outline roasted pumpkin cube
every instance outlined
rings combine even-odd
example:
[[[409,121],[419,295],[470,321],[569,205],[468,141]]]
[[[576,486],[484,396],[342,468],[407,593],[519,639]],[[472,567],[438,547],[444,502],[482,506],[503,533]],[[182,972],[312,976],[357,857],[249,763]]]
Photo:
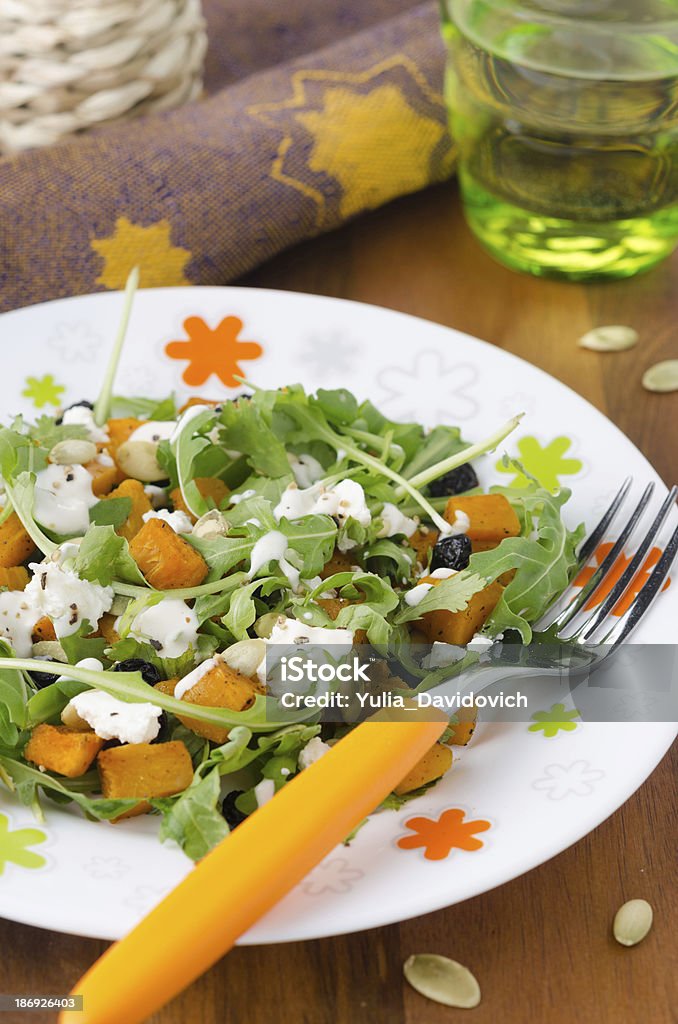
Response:
[[[520,523],[512,506],[505,496],[500,494],[481,494],[469,496],[453,496],[449,498],[444,515],[447,522],[454,523],[458,511],[468,516],[470,524],[466,532],[472,543],[490,541],[498,543],[505,538],[520,535]]]
[[[140,481],[132,479],[126,479],[116,488],[107,495],[108,499],[127,498],[131,500],[132,504],[129,515],[123,524],[116,528],[116,533],[130,542],[144,525],[143,515],[152,511],[152,505]]]
[[[7,568],[14,567],[27,560],[35,551],[35,546],[16,513],[12,512],[0,527],[0,567]]]
[[[216,508],[220,508],[221,505],[230,492],[228,487],[221,479],[212,477],[206,478],[196,478],[194,482],[203,498],[212,500]],[[170,496],[174,510],[178,511],[182,511],[190,518],[192,522],[197,522],[196,518],[190,511],[185,502],[180,488],[177,487],[171,491]]]
[[[103,796],[110,799],[123,798],[138,798],[141,803],[118,817],[114,821],[148,812],[150,806],[146,801],[150,798],[166,797],[181,792],[189,786],[193,778],[193,767],[189,753],[182,741],[171,741],[164,743],[127,744],[102,750],[98,757],[97,762]]]
[[[154,688],[160,692],[173,697],[176,685],[178,681],[178,678],[171,678],[166,680],[162,680],[156,684],[154,684]]]
[[[445,743],[453,746],[457,745],[464,746],[468,744],[475,730],[477,722],[478,708],[474,706],[469,708],[463,707],[458,709],[454,714],[457,719],[457,723],[450,723],[448,736]]]
[[[472,596],[466,608],[457,612],[438,610],[425,613],[416,625],[427,635],[429,642],[439,641],[460,646],[466,645],[484,624],[498,602],[503,592],[502,586],[495,581]],[[432,577],[426,577],[421,581],[437,585],[442,581]]]
[[[322,579],[326,579],[330,576],[342,572],[351,571],[351,566],[354,564],[348,554],[335,550],[334,554],[321,570],[320,575]]]
[[[452,751],[446,746],[436,742],[421,758],[395,788],[394,792],[398,795],[404,795],[442,777],[451,767],[453,759]]]
[[[243,675],[231,668],[220,659],[216,659],[216,664],[203,674],[182,698],[182,703],[213,707],[221,707],[240,712],[246,710],[253,704],[257,694],[266,692],[259,681]],[[229,733],[229,728],[187,717],[178,716],[184,725],[200,736],[220,744],[226,741]],[[172,683],[172,695],[177,681],[168,680],[156,684],[156,688],[166,693]]]
[[[415,551],[417,560],[422,566],[426,566],[429,557],[429,553],[436,543],[439,536],[439,532],[432,528],[420,527],[409,539],[408,543]]]
[[[24,590],[30,579],[30,576],[26,568],[22,566],[14,566],[10,567],[0,567],[0,586],[14,591],[19,591]]]
[[[209,571],[207,564],[197,550],[181,536],[177,534],[167,522],[156,517],[147,521],[129,544],[130,553],[151,586],[159,590],[166,590],[198,586],[203,582]]]
[[[207,707],[224,707],[236,711],[242,711],[251,706],[257,693],[265,693],[264,689],[258,681],[244,676],[218,660],[216,665],[208,670],[188,692],[183,696],[182,701],[187,704],[196,704]],[[218,743],[224,743],[228,735],[229,729],[188,717],[178,716],[184,725],[199,735]],[[166,694],[173,695],[178,679],[168,679],[155,684],[155,688]]]
[[[121,418],[112,418],[107,421],[107,429],[110,439],[108,444],[109,450],[113,456],[114,451],[129,439],[134,432],[141,426],[143,421],[133,417],[125,417]]]
[[[34,643],[42,641],[53,641],[57,639],[52,621],[48,617],[44,616],[38,620],[33,628],[32,635],[32,639]]]
[[[33,730],[24,751],[25,758],[42,768],[70,778],[79,777],[87,771],[97,755],[102,749],[105,742],[92,731],[74,731],[62,725],[58,726],[46,724],[39,724]]]
[[[98,634],[106,640],[109,645],[113,645],[119,641],[120,637],[115,628],[116,616],[106,612],[99,621],[98,626]]]
[[[92,490],[95,496],[100,497],[107,496],[118,481],[119,475],[119,471],[117,466],[114,462],[107,464],[109,457],[105,452],[101,457],[105,460],[101,462],[99,457],[86,464],[84,468],[89,472],[92,477]]]

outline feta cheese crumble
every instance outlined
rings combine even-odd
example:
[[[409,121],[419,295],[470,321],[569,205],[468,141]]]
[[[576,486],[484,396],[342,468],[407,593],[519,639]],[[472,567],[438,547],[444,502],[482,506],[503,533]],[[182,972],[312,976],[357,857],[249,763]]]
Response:
[[[103,691],[90,689],[72,698],[66,710],[71,707],[80,718],[92,728],[96,735],[105,740],[116,739],[123,743],[149,743],[159,734],[162,709],[148,702],[130,703],[122,701]],[[81,663],[81,667],[89,667]]]
[[[77,534],[84,534],[89,526],[89,511],[98,501],[92,490],[93,478],[84,466],[78,465],[68,465],[51,464],[36,474],[34,498],[34,515],[36,520],[45,527],[60,535]]]
[[[0,637],[9,643],[18,657],[30,657],[32,648],[32,632],[41,614],[29,604],[23,591],[5,591],[0,593]]]
[[[301,750],[298,757],[298,765],[301,770],[309,767],[316,762],[332,748],[317,736],[311,739]]]
[[[79,579],[76,573],[55,561],[39,563],[30,563],[29,568],[34,574],[23,593],[25,599],[37,613],[38,618],[45,616],[51,620],[58,638],[68,636],[77,631],[82,622],[87,620],[94,630],[101,616],[110,610],[114,597],[114,588]]]

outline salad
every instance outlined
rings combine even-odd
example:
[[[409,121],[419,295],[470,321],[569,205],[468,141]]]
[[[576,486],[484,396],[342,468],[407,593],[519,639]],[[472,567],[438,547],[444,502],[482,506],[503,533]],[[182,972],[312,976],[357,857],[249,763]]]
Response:
[[[471,463],[496,447],[517,423],[516,418],[479,445],[465,440],[457,427],[393,422],[345,389],[306,391],[297,383],[269,391],[244,382],[242,394],[216,402],[194,397],[177,409],[173,396],[162,401],[111,396],[120,337],[100,397],[30,423],[18,416],[0,431],[0,781],[41,816],[45,800],[77,806],[91,820],[114,822],[147,812],[160,816],[160,839],[171,839],[197,860],[259,806],[327,751],[353,722],[322,722],[314,710],[298,711],[283,725],[266,686],[266,653],[269,645],[364,644],[381,653],[369,684],[375,691],[425,689],[441,679],[441,669],[419,667],[405,654],[410,643],[453,645],[471,658],[475,641],[511,630],[527,644],[531,626],[571,580],[581,530],[569,531],[560,515],[570,492],[551,493],[529,477],[524,489],[494,487],[484,494]],[[474,729],[473,714],[460,715],[384,804],[394,808],[434,784],[452,765],[452,745],[467,743]]]

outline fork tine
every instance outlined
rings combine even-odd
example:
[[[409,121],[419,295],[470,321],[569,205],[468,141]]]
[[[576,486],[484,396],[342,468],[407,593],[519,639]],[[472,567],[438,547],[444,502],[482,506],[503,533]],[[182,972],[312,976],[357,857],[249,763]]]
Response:
[[[634,479],[630,476],[625,479],[615,497],[595,528],[582,544],[577,554],[579,566],[585,565],[604,537],[608,528],[625,500]]]
[[[582,643],[591,637],[615,607],[640,569],[645,558],[662,526],[675,502],[678,495],[678,486],[674,485],[664,501],[651,526],[629,564],[598,610],[574,633],[571,639],[577,638]]]
[[[661,591],[662,586],[672,567],[678,553],[678,526],[674,531],[651,575],[639,592],[628,610],[600,642],[615,648],[621,644],[637,626]]]
[[[596,570],[589,581],[569,603],[551,624],[558,632],[571,621],[600,585],[617,560],[652,497],[655,485],[651,482],[645,489],[633,512],[618,537],[610,551]]]

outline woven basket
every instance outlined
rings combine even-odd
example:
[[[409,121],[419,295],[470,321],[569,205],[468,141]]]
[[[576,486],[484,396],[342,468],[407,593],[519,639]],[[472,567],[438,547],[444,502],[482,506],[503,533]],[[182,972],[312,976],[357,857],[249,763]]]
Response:
[[[53,143],[64,137],[100,124],[171,108],[197,97],[201,90],[203,61],[206,48],[206,33],[199,0],[0,0],[0,152],[9,153]]]

